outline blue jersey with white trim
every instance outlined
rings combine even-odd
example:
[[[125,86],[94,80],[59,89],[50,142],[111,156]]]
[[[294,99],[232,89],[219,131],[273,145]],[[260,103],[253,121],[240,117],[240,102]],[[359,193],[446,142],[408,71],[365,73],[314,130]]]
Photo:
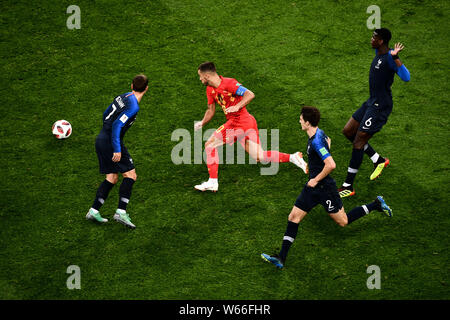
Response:
[[[409,72],[403,64],[399,69],[394,61],[390,52],[390,50],[384,54],[378,55],[378,50],[374,50],[376,54],[371,65],[369,75],[369,81],[370,97],[371,103],[377,102],[383,106],[393,106],[391,87],[393,83],[395,74],[396,72],[403,81],[409,81],[410,77]]]
[[[331,156],[327,140],[327,137],[323,130],[317,128],[315,135],[308,139],[307,148],[308,161],[309,173],[309,178],[312,179],[316,177],[324,168],[324,160]],[[332,179],[329,175],[320,182]]]
[[[139,105],[135,96],[132,92],[128,92],[114,98],[113,101],[103,113],[103,127],[101,132],[110,136],[113,152],[121,152],[121,148],[122,140],[126,132],[134,122],[138,111],[139,111]]]

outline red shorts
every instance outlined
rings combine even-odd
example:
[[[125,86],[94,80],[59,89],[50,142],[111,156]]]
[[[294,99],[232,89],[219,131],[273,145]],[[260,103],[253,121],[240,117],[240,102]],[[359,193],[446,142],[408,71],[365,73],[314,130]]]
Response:
[[[244,148],[245,146],[245,141],[248,140],[255,142],[258,144],[260,143],[259,134],[257,123],[255,119],[252,115],[249,114],[244,117],[239,117],[235,119],[231,119],[221,126],[214,132],[214,136],[219,139],[221,139],[224,143],[232,145],[238,140]]]

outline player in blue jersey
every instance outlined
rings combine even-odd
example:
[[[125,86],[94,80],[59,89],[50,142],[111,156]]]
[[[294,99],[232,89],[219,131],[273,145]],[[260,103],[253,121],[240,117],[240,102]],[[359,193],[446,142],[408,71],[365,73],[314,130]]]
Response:
[[[300,120],[301,128],[309,137],[307,146],[307,150],[309,171],[309,179],[295,203],[288,218],[288,223],[286,231],[284,235],[281,249],[278,254],[270,255],[262,253],[261,257],[279,268],[283,268],[285,263],[288,251],[296,238],[300,221],[304,218],[307,213],[313,209],[316,205],[321,204],[337,224],[343,227],[374,210],[381,211],[392,217],[392,211],[380,195],[373,202],[354,208],[348,214],[344,210],[342,201],[339,195],[335,181],[329,174],[337,167],[330,153],[331,139],[326,136],[324,132],[317,127],[320,119],[320,112],[316,107],[304,106],[301,111]]]
[[[354,113],[345,126],[342,133],[352,142],[353,146],[352,156],[348,168],[346,179],[339,191],[341,197],[345,197],[354,195],[355,191],[353,186],[354,180],[363,160],[364,153],[368,154],[374,165],[374,170],[370,177],[371,181],[379,176],[384,168],[388,166],[390,162],[388,158],[381,157],[368,143],[369,139],[382,128],[387,121],[393,107],[391,88],[396,73],[404,82],[410,81],[410,74],[408,70],[399,58],[398,53],[405,47],[401,44],[397,43],[392,51],[389,47],[389,42],[391,38],[391,32],[385,28],[374,30],[371,40],[372,48],[374,48],[376,53],[370,68],[369,77],[370,98]]]
[[[121,223],[130,228],[134,229],[135,227],[126,211],[127,205],[129,202],[133,185],[137,177],[133,161],[127,149],[123,143],[123,138],[126,132],[134,122],[139,109],[139,104],[142,98],[148,89],[148,78],[144,75],[136,75],[133,80],[131,86],[132,91],[120,95],[114,98],[113,101],[103,113],[103,127],[96,139],[95,146],[99,162],[100,173],[106,175],[105,179],[100,185],[98,189],[92,206],[86,216],[87,219],[103,223],[109,221],[101,217],[99,210],[113,187],[118,181],[118,172],[122,173],[123,179],[119,189],[119,201],[118,208],[114,216],[114,220]]]

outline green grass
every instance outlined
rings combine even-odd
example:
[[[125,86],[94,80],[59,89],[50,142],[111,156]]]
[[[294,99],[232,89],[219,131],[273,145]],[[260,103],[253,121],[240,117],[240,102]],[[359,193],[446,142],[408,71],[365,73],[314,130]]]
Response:
[[[79,1],[75,3],[81,8],[81,30],[66,29],[66,9],[72,2],[44,1],[34,5],[24,1],[3,1],[0,8],[2,49],[2,111],[0,137],[3,182],[0,209],[0,299],[449,299],[449,220],[447,205],[449,198],[449,84],[449,3],[445,1],[380,1],[382,25],[393,30],[393,42],[404,42],[406,49],[400,54],[412,75],[411,83],[403,83],[397,76],[393,86],[394,109],[385,128],[371,140],[375,150],[391,159],[392,165],[374,182],[369,181],[372,165],[366,157],[356,180],[357,196],[343,200],[347,211],[382,194],[395,212],[392,220],[375,212],[345,228],[338,227],[319,206],[302,221],[284,271],[277,270],[259,258],[260,253],[279,249],[290,209],[307,178],[291,164],[282,164],[276,176],[260,176],[260,165],[220,165],[220,191],[216,194],[195,193],[193,186],[208,176],[205,164],[174,166],[169,156],[176,143],[170,138],[176,128],[186,128],[193,134],[193,122],[202,118],[206,105],[205,89],[196,75],[197,65],[206,60],[215,61],[221,75],[234,77],[257,95],[247,109],[256,117],[260,129],[280,129],[280,152],[304,151],[307,138],[297,123],[301,104],[319,106],[323,116],[320,126],[332,139],[332,153],[338,167],[332,174],[338,184],[344,180],[352,147],[340,132],[348,119],[368,96],[368,70],[374,53],[369,44],[371,33],[366,26],[368,1],[176,1]],[[150,89],[142,101],[137,120],[124,139],[137,167],[138,178],[128,210],[137,229],[132,232],[111,220],[117,204],[118,186],[114,188],[101,213],[112,221],[100,227],[84,219],[103,176],[99,175],[94,140],[101,127],[101,114],[115,95],[128,91],[133,75],[143,72],[150,77]],[[57,141],[50,133],[51,124],[60,118],[71,121],[74,135],[64,141]],[[381,290],[367,290],[367,266],[379,265],[382,275]],[[81,269],[81,290],[67,290],[67,266],[78,265]],[[219,110],[207,129],[216,128],[226,120]]]

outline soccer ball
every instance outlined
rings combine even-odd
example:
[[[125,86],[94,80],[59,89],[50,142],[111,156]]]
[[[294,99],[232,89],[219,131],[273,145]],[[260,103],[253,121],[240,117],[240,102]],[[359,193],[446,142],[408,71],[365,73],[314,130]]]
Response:
[[[72,131],[72,127],[70,123],[68,121],[64,120],[58,120],[53,124],[52,128],[52,132],[54,136],[58,139],[65,139],[69,137],[71,135]]]

